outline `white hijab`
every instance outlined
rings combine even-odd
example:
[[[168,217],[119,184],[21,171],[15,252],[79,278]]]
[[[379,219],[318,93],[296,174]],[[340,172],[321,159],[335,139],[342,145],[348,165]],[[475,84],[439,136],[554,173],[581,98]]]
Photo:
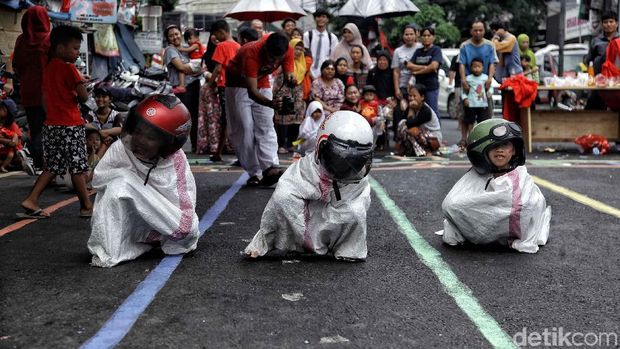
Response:
[[[350,53],[352,45],[360,45],[363,51],[362,64],[364,64],[367,69],[370,69],[372,65],[372,61],[369,52],[366,47],[363,43],[362,39],[361,34],[357,26],[353,23],[347,23],[342,30],[347,29],[353,33],[353,39],[350,43],[346,41],[344,36],[336,46],[332,52],[330,58],[334,61],[341,57],[346,58],[350,67],[352,64]]]

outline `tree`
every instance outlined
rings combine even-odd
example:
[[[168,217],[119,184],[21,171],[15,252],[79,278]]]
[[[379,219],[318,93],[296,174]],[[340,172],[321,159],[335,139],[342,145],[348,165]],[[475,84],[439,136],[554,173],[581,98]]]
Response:
[[[382,27],[392,45],[397,46],[401,37],[403,27],[408,24],[415,24],[418,28],[427,27],[434,27],[436,39],[435,43],[440,46],[444,46],[449,47],[458,44],[460,37],[459,29],[451,23],[447,21],[446,13],[442,7],[436,4],[431,4],[426,0],[416,0],[415,4],[421,11],[412,16],[398,17],[390,19],[386,19]]]
[[[178,2],[178,0],[148,0],[148,4],[152,6],[162,6],[162,11],[167,12],[173,11]]]
[[[516,35],[523,33],[528,34],[533,40],[536,36],[539,24],[543,21],[546,15],[546,3],[549,1],[533,0],[513,0],[509,1],[495,0],[439,0],[438,3],[443,6],[447,13],[447,19],[455,25],[460,31],[464,38],[469,37],[469,31],[470,21],[475,18],[481,19],[488,23],[494,21],[501,21],[509,24],[509,30]]]

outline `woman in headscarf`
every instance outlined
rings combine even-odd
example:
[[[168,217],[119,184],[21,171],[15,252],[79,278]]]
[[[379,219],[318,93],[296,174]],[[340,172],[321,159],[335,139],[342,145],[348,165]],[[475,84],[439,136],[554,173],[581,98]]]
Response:
[[[353,78],[349,72],[349,64],[346,58],[345,57],[341,57],[336,60],[336,70],[335,77],[342,81],[342,82],[345,87],[347,86],[355,83],[353,79]]]
[[[294,108],[287,110],[286,105],[280,110],[274,110],[274,120],[278,141],[278,152],[282,154],[288,153],[293,146],[291,143],[297,139],[299,132],[299,128],[304,118],[305,109],[305,103],[303,97],[303,83],[309,69],[308,63],[305,57],[305,48],[302,40],[298,39],[291,39],[288,45],[294,49],[294,65],[295,87],[284,85],[283,73],[279,72],[275,80],[273,87],[273,93],[274,99],[279,98],[287,99],[287,96],[293,104]]]
[[[353,23],[347,23],[342,30],[342,38],[331,53],[330,57],[332,60],[336,60],[341,57],[346,58],[350,67],[353,63],[350,53],[353,46],[358,45],[362,47],[362,64],[368,68],[372,67],[372,62],[371,57],[367,49],[363,43],[359,28]]]
[[[21,20],[22,34],[16,39],[12,65],[21,82],[21,103],[25,108],[30,131],[31,142],[29,147],[32,154],[35,168],[43,168],[43,152],[41,140],[41,134],[46,114],[43,108],[41,87],[42,83],[43,70],[48,61],[48,52],[50,45],[49,35],[51,30],[50,20],[45,7],[41,6],[33,6],[26,11]]]
[[[367,80],[367,85],[372,85],[376,88],[377,94],[380,104],[385,105],[388,103],[388,98],[394,98],[395,94],[394,86],[393,73],[391,66],[391,59],[389,53],[382,50],[377,52],[377,64],[374,68],[370,70]]]
[[[517,38],[520,53],[521,57],[526,56],[528,56],[530,60],[530,69],[528,70],[533,70],[537,67],[536,62],[535,54],[534,53],[530,48],[530,43],[529,36],[526,34],[520,34]]]

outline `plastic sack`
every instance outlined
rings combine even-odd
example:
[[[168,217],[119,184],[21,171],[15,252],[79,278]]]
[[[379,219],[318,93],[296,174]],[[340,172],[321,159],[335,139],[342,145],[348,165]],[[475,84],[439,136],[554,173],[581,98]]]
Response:
[[[366,232],[366,214],[371,202],[370,189],[367,176],[355,184],[339,184],[341,200],[336,199],[331,182],[315,159],[314,153],[310,153],[290,166],[279,180],[278,184],[263,213],[260,228],[245,250],[245,254],[252,257],[261,257],[273,251],[292,252],[309,252],[321,255],[332,254],[338,259],[364,260],[367,255]]]
[[[579,146],[582,153],[595,153],[598,151],[598,155],[603,155],[610,151],[610,146],[608,140],[604,136],[591,134],[587,134],[576,138],[574,142]],[[596,148],[597,150],[593,150]]]
[[[196,194],[196,185],[184,153],[181,149],[165,159],[160,159],[156,167],[152,168],[138,160],[124,143],[128,142],[131,136],[125,136],[122,140],[113,143],[95,168],[92,185],[97,191],[91,223],[91,233],[87,246],[92,255],[92,265],[102,267],[112,267],[121,262],[134,259],[151,249],[155,245],[160,245],[163,252],[167,254],[179,254],[189,252],[195,249],[199,235],[198,218],[195,212]],[[150,173],[146,186],[145,179],[150,168]]]
[[[455,184],[442,203],[442,210],[445,218],[444,223],[443,241],[450,245],[458,245],[466,241],[476,244],[486,244],[496,242],[506,245],[520,252],[533,253],[537,252],[540,245],[545,245],[548,239],[551,214],[551,209],[546,204],[545,198],[528,173],[524,165],[519,167],[497,178],[479,174],[471,169]]]

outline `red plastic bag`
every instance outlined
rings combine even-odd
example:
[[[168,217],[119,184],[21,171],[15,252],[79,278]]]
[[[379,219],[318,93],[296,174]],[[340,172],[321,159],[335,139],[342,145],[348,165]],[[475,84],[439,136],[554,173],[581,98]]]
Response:
[[[610,149],[608,141],[604,136],[598,135],[588,134],[576,138],[574,142],[581,147],[582,151],[588,153],[592,153],[594,148],[597,148],[600,155],[607,153]],[[596,153],[596,151],[593,152]]]

